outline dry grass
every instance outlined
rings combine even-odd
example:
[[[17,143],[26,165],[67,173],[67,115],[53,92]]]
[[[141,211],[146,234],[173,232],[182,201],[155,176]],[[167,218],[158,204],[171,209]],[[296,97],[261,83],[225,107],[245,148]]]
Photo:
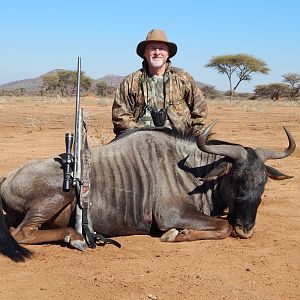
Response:
[[[251,107],[255,107],[259,106],[263,103],[265,105],[275,107],[281,106],[294,107],[300,107],[300,101],[291,101],[286,99],[278,101],[274,101],[266,99],[260,99],[252,100],[241,98],[236,98],[230,101],[228,97],[220,97],[213,99],[207,99],[207,103],[213,103],[214,105],[231,106],[233,105],[241,107],[247,106]],[[27,102],[40,104],[45,103],[62,104],[75,102],[75,97],[64,97],[56,96],[58,97],[42,96],[0,96],[0,103],[7,103],[11,102],[18,103],[25,103]],[[80,96],[82,101],[90,102],[94,102],[102,106],[106,106],[111,105],[113,101],[113,97],[100,97],[88,95],[84,97]]]

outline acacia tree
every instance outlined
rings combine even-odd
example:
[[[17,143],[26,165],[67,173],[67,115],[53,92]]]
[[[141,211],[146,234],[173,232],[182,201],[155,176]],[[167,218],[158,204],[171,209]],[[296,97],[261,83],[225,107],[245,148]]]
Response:
[[[52,92],[57,90],[59,83],[59,78],[57,74],[52,74],[50,75],[45,75],[43,78],[43,83],[41,91],[42,93],[44,92],[52,94]]]
[[[291,99],[295,98],[299,93],[300,85],[300,74],[298,73],[288,73],[281,76],[285,79],[283,79],[283,82],[287,82],[291,86],[292,90],[290,96]]]
[[[104,81],[97,81],[95,85],[95,91],[96,95],[98,95],[102,97],[111,96],[115,93],[117,87],[110,85]]]
[[[47,92],[55,91],[59,91],[60,92],[62,97],[66,96],[70,96],[73,95],[76,90],[77,84],[77,72],[75,71],[60,71],[56,73],[49,75],[43,77],[43,89]],[[81,91],[88,91],[92,84],[92,79],[87,76],[84,75],[84,72],[81,72],[80,85]]]
[[[267,74],[270,70],[265,62],[250,55],[244,54],[237,54],[235,55],[226,55],[216,56],[210,59],[209,63],[204,66],[207,67],[216,69],[219,73],[224,74],[228,77],[229,82],[230,100],[232,100],[234,93],[239,85],[243,81],[249,81],[253,78],[251,77],[253,73],[258,73]],[[232,79],[234,73],[238,79],[234,86],[233,85]]]
[[[102,96],[107,96],[107,94],[108,86],[106,82],[102,81],[98,82],[96,84],[96,94]]]
[[[92,79],[84,74],[84,72],[80,73],[82,74],[80,82],[80,88],[82,92],[86,92],[91,88],[93,81]],[[77,78],[76,81],[77,83]]]
[[[290,94],[291,90],[291,88],[288,84],[282,83],[270,83],[272,84],[260,85],[255,86],[254,93],[255,91],[255,96],[259,98],[264,98],[266,97],[274,101],[278,100],[282,97],[286,97]]]

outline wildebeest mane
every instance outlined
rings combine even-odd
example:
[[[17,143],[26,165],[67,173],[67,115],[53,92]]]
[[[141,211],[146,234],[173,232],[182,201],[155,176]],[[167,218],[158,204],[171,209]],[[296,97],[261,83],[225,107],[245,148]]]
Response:
[[[110,143],[114,142],[129,136],[137,132],[160,132],[173,137],[177,139],[179,139],[191,142],[196,142],[196,137],[197,136],[193,135],[193,129],[185,131],[178,129],[174,127],[173,128],[165,127],[153,127],[147,126],[149,127],[136,128],[128,129],[124,132],[116,136]],[[237,144],[221,140],[214,140],[210,138],[214,135],[214,133],[210,133],[207,138],[207,144],[210,145],[240,145],[238,144]]]
[[[184,131],[181,130],[174,127],[173,128],[163,127],[152,127],[148,126],[150,127],[135,128],[129,129],[125,131],[125,132],[118,135],[111,141],[113,142],[122,139],[131,135],[134,133],[139,132],[160,132],[179,139],[190,141],[194,142],[196,139],[194,135],[192,134],[192,130]]]

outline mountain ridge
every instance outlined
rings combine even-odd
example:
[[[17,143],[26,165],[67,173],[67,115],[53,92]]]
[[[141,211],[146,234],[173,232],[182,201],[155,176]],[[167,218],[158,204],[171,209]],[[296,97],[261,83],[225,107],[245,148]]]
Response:
[[[46,76],[54,74],[61,71],[66,71],[68,70],[60,69],[55,69],[53,70],[48,72],[37,77],[14,81],[0,85],[0,90],[5,91],[11,91],[19,89],[25,89],[26,92],[38,92],[42,86],[43,82],[43,77]],[[115,75],[110,74],[104,76],[97,79],[92,79],[94,84],[101,81],[105,82],[108,85],[117,88],[125,76]],[[201,83],[203,82],[196,81],[197,84],[201,87],[207,86],[211,86],[212,85]]]

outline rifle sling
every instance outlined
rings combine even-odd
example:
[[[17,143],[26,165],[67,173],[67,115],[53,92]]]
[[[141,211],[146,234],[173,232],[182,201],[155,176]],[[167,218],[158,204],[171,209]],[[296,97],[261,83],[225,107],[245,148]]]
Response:
[[[80,204],[82,208],[82,232],[88,244],[92,249],[96,247],[95,239],[96,239],[94,235],[91,231],[89,226],[89,219],[88,217],[90,205],[90,183],[91,153],[88,144],[87,139],[87,135],[85,131],[83,150],[82,148],[82,185],[80,191]]]
[[[82,232],[88,244],[92,249],[96,248],[95,237],[96,236],[92,233],[91,232],[88,225],[88,219],[87,215],[88,213],[88,209],[85,207],[83,207],[82,210]]]

